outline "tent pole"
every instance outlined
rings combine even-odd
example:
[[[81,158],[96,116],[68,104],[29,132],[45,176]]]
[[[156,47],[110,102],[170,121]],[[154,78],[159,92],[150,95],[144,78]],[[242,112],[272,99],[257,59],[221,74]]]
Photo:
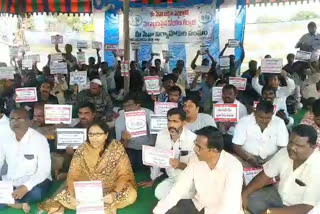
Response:
[[[124,61],[130,62],[130,48],[129,29],[129,0],[123,0],[123,15],[124,13],[123,19],[124,41]],[[130,72],[129,72],[128,76],[124,76],[124,93],[125,95],[129,93],[130,79]],[[129,69],[130,70],[130,66]]]

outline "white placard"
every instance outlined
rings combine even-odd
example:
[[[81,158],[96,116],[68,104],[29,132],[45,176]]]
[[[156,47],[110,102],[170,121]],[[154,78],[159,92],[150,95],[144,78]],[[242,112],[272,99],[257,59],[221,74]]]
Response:
[[[51,54],[50,57],[50,61],[52,62],[56,62],[64,60],[64,58],[62,54],[63,53],[54,53],[56,54]]]
[[[166,59],[174,58],[173,57],[173,55],[171,54],[172,53],[167,50],[164,50],[162,51],[163,59],[167,60]]]
[[[121,64],[121,76],[129,76],[129,61],[122,61]]]
[[[105,44],[105,50],[108,51],[114,51],[118,50],[118,45],[114,44]]]
[[[248,185],[252,179],[262,171],[262,168],[244,168],[244,179],[245,185]]]
[[[143,164],[148,166],[152,166],[162,168],[170,168],[170,159],[174,158],[174,152],[173,150],[169,150],[161,149],[155,147],[143,145],[142,148],[143,160]]]
[[[237,89],[238,90],[245,90],[246,88],[247,79],[246,78],[234,77],[229,77],[229,84],[234,85]]]
[[[88,47],[88,42],[86,41],[78,41],[77,44],[77,48],[80,49],[87,49]]]
[[[50,65],[50,74],[68,74],[67,63],[65,62],[51,62]]]
[[[196,66],[195,71],[196,73],[200,72],[201,73],[208,73],[210,71],[211,67],[212,66]]]
[[[93,202],[91,203],[97,202],[103,200],[102,182],[100,181],[77,181],[79,182],[74,182],[75,196],[77,201],[81,203],[88,203]]]
[[[171,109],[173,108],[177,108],[178,107],[178,103],[168,102],[155,102],[154,107],[154,111],[155,115],[158,115],[167,116],[167,112]]]
[[[81,85],[86,85],[87,83],[87,71],[77,71],[75,72],[70,72],[70,85],[76,85],[74,84]]]
[[[78,87],[78,92],[82,92],[80,91],[88,89],[90,88],[90,83],[87,79],[87,83],[85,84],[79,84]]]
[[[29,55],[24,57],[24,59],[29,60],[30,60],[34,63],[35,62],[40,62],[40,55],[38,54],[32,54],[34,55]]]
[[[239,109],[237,104],[214,104],[213,107],[213,117],[216,122],[238,122],[239,118]]]
[[[15,69],[12,67],[0,67],[0,80],[3,79],[14,79],[14,77]]]
[[[92,48],[95,49],[100,49],[101,51],[102,47],[102,42],[93,41],[92,44]]]
[[[76,149],[87,140],[87,129],[83,128],[57,128],[57,149],[66,149],[67,147],[71,147],[74,149]]]
[[[301,51],[297,51],[296,55],[295,56],[295,60],[298,61],[302,61],[309,62],[307,61],[311,60],[312,52]]]
[[[161,115],[152,115],[150,116],[151,118],[150,133],[152,134],[156,134],[160,132],[163,129],[167,127],[167,125],[168,121],[167,116]]]
[[[71,124],[72,116],[72,105],[65,105],[49,104],[45,104],[45,124],[62,124],[60,123],[67,124]]]
[[[83,205],[78,205],[76,208],[76,214],[105,214],[105,212],[103,204],[101,205],[87,205],[81,206]]]
[[[16,103],[31,102],[37,102],[37,89],[35,87],[31,87],[29,88],[16,88],[15,93],[16,93],[16,97],[15,101]]]
[[[261,64],[261,72],[264,73],[280,73],[282,72],[283,64],[283,59],[279,58],[263,58]]]
[[[222,91],[223,87],[212,87],[212,101],[214,102],[218,102],[222,100]]]
[[[200,47],[200,54],[202,55],[206,54],[209,48],[209,46],[204,44],[201,44]]]
[[[138,43],[131,43],[132,50],[140,50],[140,44]]]
[[[86,61],[86,59],[85,52],[77,52],[77,59],[78,63],[85,63]]]
[[[147,127],[146,112],[143,110],[139,110],[141,111],[135,111],[125,112],[124,115],[125,113],[126,130],[130,133],[132,138],[136,137],[143,136],[147,135]]]
[[[13,189],[13,185],[10,183],[4,181],[0,181],[0,204],[14,204],[15,202],[14,198],[12,196]]]
[[[51,36],[51,44],[63,44],[63,36],[59,35],[54,35],[56,36]]]
[[[26,52],[30,51],[30,46],[27,44],[20,46],[19,49],[21,52]]]
[[[144,79],[146,87],[147,93],[151,95],[155,95],[160,94],[160,83],[159,76],[148,76],[144,77]]]
[[[194,72],[187,72],[187,82],[188,84],[192,84],[193,80],[195,79],[196,73]],[[201,81],[201,75],[200,75],[197,80],[197,83],[201,83],[202,79]]]
[[[229,56],[222,56],[224,57],[220,57],[219,60],[219,64],[222,69],[226,69],[230,68],[230,60]]]
[[[235,48],[239,47],[240,43],[240,41],[235,39],[229,39],[228,42],[228,47],[231,48]]]
[[[33,65],[33,61],[28,59],[23,59],[22,62],[22,68],[25,69],[32,69]]]

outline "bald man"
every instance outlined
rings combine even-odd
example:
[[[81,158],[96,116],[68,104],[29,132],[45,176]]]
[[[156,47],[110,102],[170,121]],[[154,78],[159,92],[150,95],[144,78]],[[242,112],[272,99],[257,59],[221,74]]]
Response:
[[[14,189],[12,196],[15,200],[15,204],[1,204],[0,209],[5,209],[9,206],[18,209],[23,209],[25,213],[30,211],[29,203],[41,201],[49,189],[51,181],[51,174],[50,170],[51,166],[51,162],[49,148],[47,140],[44,136],[30,127],[31,122],[28,117],[28,113],[23,109],[16,109],[11,112],[10,117],[10,127],[13,132],[3,137],[0,147],[0,169],[5,161],[8,166],[7,174],[1,177],[1,180],[11,183],[13,185]]]

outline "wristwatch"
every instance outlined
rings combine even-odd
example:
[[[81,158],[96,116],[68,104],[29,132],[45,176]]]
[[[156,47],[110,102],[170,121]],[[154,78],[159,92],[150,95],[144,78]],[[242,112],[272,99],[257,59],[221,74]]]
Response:
[[[266,214],[272,214],[271,210],[269,209],[267,209]]]

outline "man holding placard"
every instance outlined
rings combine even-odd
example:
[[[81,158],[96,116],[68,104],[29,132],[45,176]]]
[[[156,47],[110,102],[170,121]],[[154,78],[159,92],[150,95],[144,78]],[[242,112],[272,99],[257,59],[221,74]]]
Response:
[[[173,108],[168,111],[167,115],[168,123],[168,127],[159,132],[156,139],[155,148],[170,150],[174,150],[174,158],[169,160],[170,168],[166,168],[166,172],[169,177],[163,181],[156,187],[155,191],[155,195],[158,200],[164,199],[168,194],[176,182],[180,174],[186,167],[191,157],[194,153],[194,140],[196,139],[196,135],[192,132],[184,128],[186,117],[185,112],[181,109],[177,108]],[[151,169],[151,181],[145,181],[137,184],[144,187],[151,187],[156,179],[161,176],[160,168],[154,165]],[[194,194],[192,190],[185,195],[184,194],[184,198],[192,198]]]
[[[67,63],[69,72],[71,71],[75,71],[77,69],[78,65],[77,59],[76,57],[72,55],[72,51],[73,49],[71,44],[66,44],[65,47],[65,53],[62,53],[62,55],[64,59]],[[55,44],[55,48],[58,53],[61,53],[60,48],[59,50],[58,44]]]
[[[249,115],[242,118],[238,123],[235,128],[233,138],[232,140],[234,153],[238,156],[245,167],[260,167],[267,161],[280,149],[288,144],[288,132],[283,120],[275,116],[274,115],[274,107],[272,103],[268,101],[260,101],[257,106],[255,112]]]
[[[240,41],[239,45],[239,48],[241,48],[241,58],[237,60],[235,60],[235,56],[233,55],[229,55],[230,61],[229,66],[230,64],[230,66],[229,70],[228,75],[235,77],[238,70],[239,70],[242,63],[245,57],[245,52],[243,46],[243,45]],[[219,57],[223,57],[225,50],[229,47],[229,43],[230,42],[226,43],[224,49],[220,52]]]
[[[128,155],[133,169],[135,171],[142,169],[147,169],[143,164],[142,159],[142,145],[154,145],[154,135],[150,135],[150,121],[151,123],[150,115],[154,113],[148,109],[141,107],[141,95],[137,94],[130,93],[125,96],[123,103],[123,109],[119,113],[119,117],[116,119],[115,124],[116,139],[121,141],[123,145],[126,149]],[[125,116],[126,113],[135,112],[141,113],[142,110],[144,113],[144,121],[142,121],[141,116],[138,116],[139,120],[135,119],[133,114],[133,118],[129,118],[133,123],[133,127],[127,127],[126,122],[127,118]],[[147,127],[143,132],[143,134],[137,137],[131,136],[135,133],[130,133],[128,129],[140,130],[141,126]],[[143,122],[145,124],[140,124]]]
[[[51,162],[48,143],[45,137],[30,127],[30,121],[28,117],[28,113],[23,109],[16,109],[11,112],[10,117],[10,126],[13,132],[14,133],[8,133],[2,140],[0,152],[0,169],[5,161],[8,166],[8,170],[7,174],[1,177],[2,181],[10,182],[13,185],[14,189],[11,195],[15,200],[15,204],[9,204],[8,206],[15,208],[24,210],[24,212],[30,212],[30,208],[29,203],[36,202],[42,200],[44,195],[48,192],[51,181],[51,174],[50,172]],[[2,204],[0,208],[6,208],[7,206]]]
[[[191,214],[239,214],[243,213],[241,206],[241,192],[243,183],[242,172],[243,170],[240,162],[233,156],[223,150],[223,139],[222,135],[217,128],[208,126],[201,129],[196,132],[197,136],[194,150],[197,156],[191,159],[188,165],[180,175],[177,181],[170,191],[166,198],[159,201],[153,212],[155,214],[180,214],[184,213]],[[184,195],[193,189],[195,187],[195,196],[190,199],[184,199]]]

